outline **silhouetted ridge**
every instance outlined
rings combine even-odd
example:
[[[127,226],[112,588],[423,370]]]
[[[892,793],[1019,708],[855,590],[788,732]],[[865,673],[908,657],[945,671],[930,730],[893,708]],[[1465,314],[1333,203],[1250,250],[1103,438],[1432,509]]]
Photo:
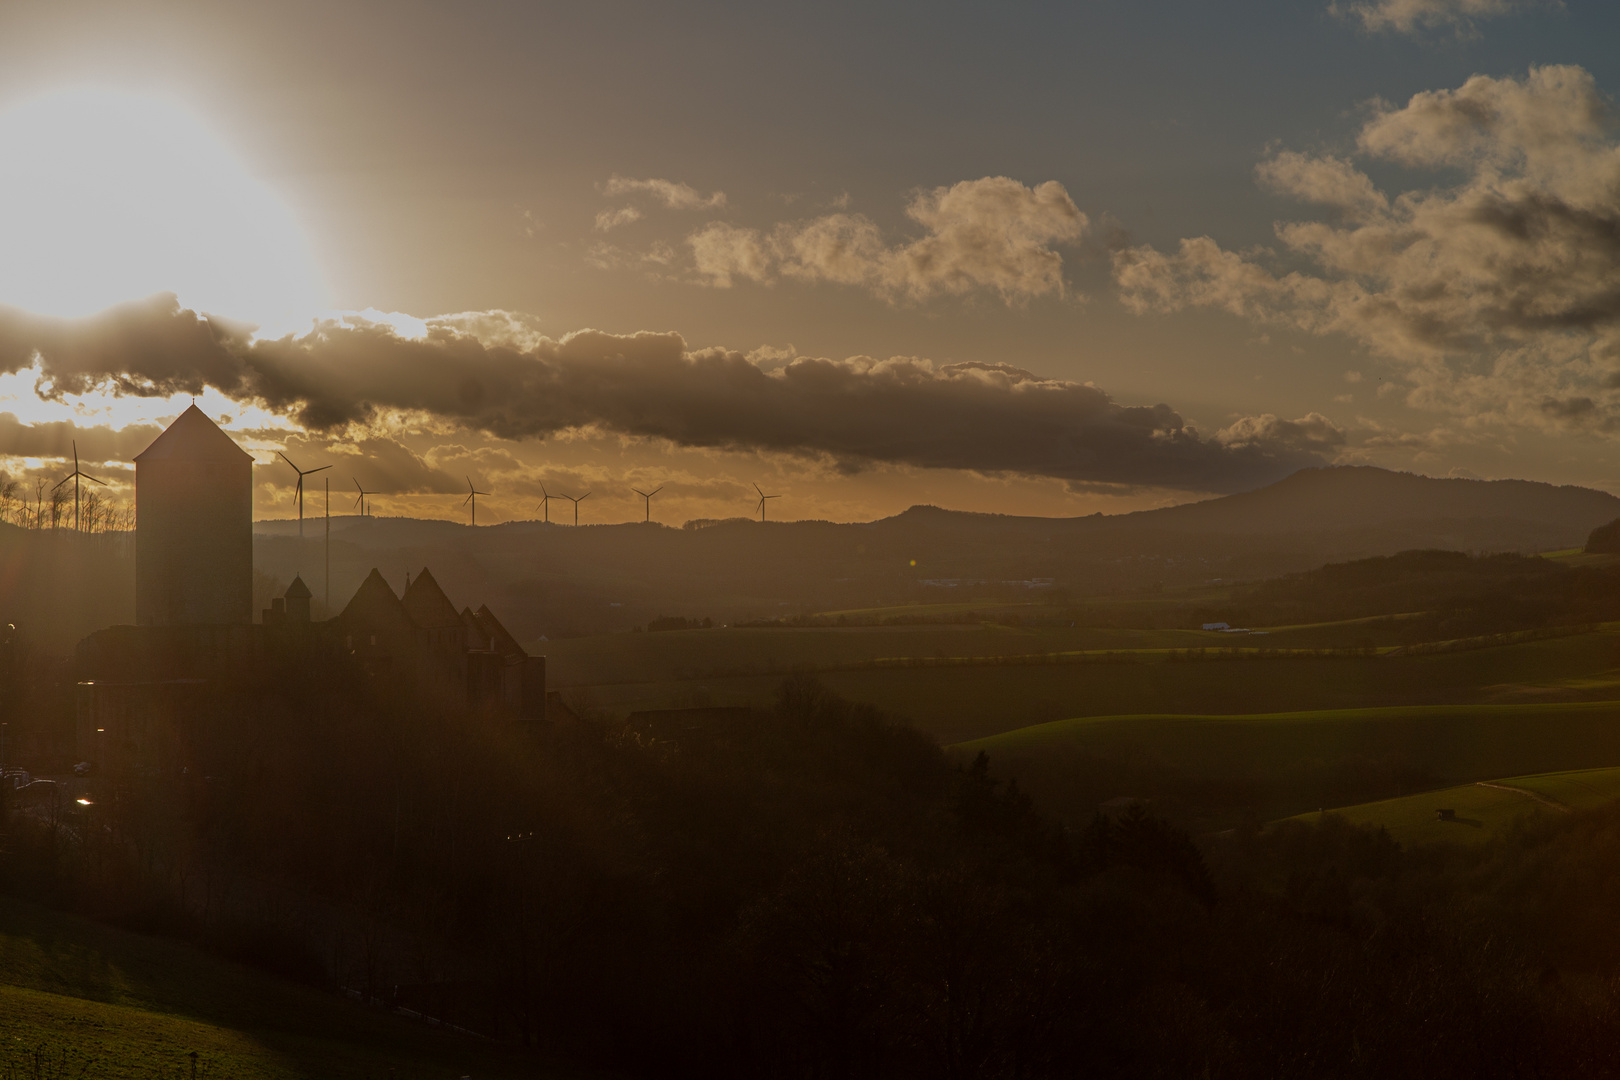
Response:
[[[648,528],[640,522],[575,528],[521,521],[473,532],[452,522],[397,519],[333,522],[333,595],[347,595],[375,566],[432,564],[445,593],[482,595],[508,616],[516,639],[631,629],[673,612],[727,622],[899,604],[1100,596],[1260,579],[1414,549],[1532,553],[1579,546],[1593,528],[1620,517],[1620,499],[1600,491],[1530,482],[1436,479],[1367,467],[1306,470],[1261,490],[1181,506],[1121,515],[1051,518],[961,512],[920,504],[892,517],[865,523],[732,521],[682,528]],[[308,562],[308,549],[297,544],[294,523],[270,523],[256,541],[260,569],[283,581]],[[460,614],[472,638],[488,637],[467,611]]]
[[[1519,480],[1438,479],[1366,466],[1342,466],[1303,470],[1264,488],[1211,500],[1106,519],[1179,528],[1216,529],[1227,532],[1253,532],[1319,530],[1410,520],[1517,518],[1525,520],[1606,520],[1620,515],[1620,498],[1594,489]]]
[[[1620,553],[1620,518],[1592,530],[1584,546],[1584,552],[1595,554],[1605,554]]]

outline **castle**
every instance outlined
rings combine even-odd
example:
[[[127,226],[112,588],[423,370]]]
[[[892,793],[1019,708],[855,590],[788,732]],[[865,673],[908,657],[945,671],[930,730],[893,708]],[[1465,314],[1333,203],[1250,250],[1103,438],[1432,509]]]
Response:
[[[78,645],[77,745],[80,758],[101,771],[162,772],[171,761],[175,726],[221,695],[249,693],[277,657],[315,653],[347,660],[368,676],[407,683],[441,702],[495,710],[522,719],[544,719],[547,699],[544,657],[530,657],[487,607],[457,609],[426,567],[398,595],[375,567],[340,613],[325,621],[312,620],[311,592],[299,576],[252,622],[252,458],[193,404],[136,458],[136,626],[113,626],[92,634]]]

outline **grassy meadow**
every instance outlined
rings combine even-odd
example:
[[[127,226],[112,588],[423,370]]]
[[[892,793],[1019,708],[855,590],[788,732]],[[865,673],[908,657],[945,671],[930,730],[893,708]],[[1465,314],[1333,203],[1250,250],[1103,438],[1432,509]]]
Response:
[[[1382,827],[1405,846],[1439,843],[1477,843],[1499,837],[1528,820],[1601,806],[1620,798],[1620,768],[1599,768],[1537,774],[1462,785],[1410,796],[1327,810],[1355,824]],[[1456,811],[1453,819],[1441,819],[1437,812],[1441,807]],[[1313,821],[1320,815],[1312,813],[1296,816],[1303,821]]]
[[[1085,821],[1102,801],[1120,797],[1142,798],[1197,827],[1208,828],[1432,791],[1489,778],[1612,766],[1620,762],[1620,703],[1600,701],[1396,707],[1221,715],[1135,715],[1073,718],[956,744],[951,751],[964,758],[985,751],[1000,774],[1014,777],[1045,805],[1072,821]]]
[[[1408,614],[1267,627],[1263,637],[1182,629],[1134,629],[984,621],[924,624],[921,617],[958,615],[976,608],[968,603],[831,613],[868,618],[920,613],[908,623],[745,627],[606,635],[536,643],[547,654],[550,682],[574,705],[606,715],[693,705],[768,706],[785,675],[809,669],[835,694],[906,719],[963,757],[985,750],[998,776],[1013,777],[1045,807],[1074,823],[1088,819],[1100,802],[1121,796],[1152,799],[1159,811],[1198,829],[1408,796],[1494,777],[1620,765],[1620,624],[1546,631],[1507,641],[1495,637],[1396,647]],[[1495,799],[1481,791],[1466,793],[1474,801]]]
[[[197,1077],[342,1079],[537,1076],[535,1059],[489,1043],[437,1032],[425,1026],[217,959],[187,945],[131,933],[0,896],[0,1077],[187,1078],[195,1052]]]
[[[1571,636],[1436,654],[1305,657],[1276,657],[1252,652],[1230,659],[1220,650],[1187,656],[1187,650],[1294,646],[1282,631],[1263,639],[1198,631],[984,626],[736,628],[605,635],[535,644],[547,656],[549,683],[577,706],[619,716],[633,710],[700,705],[768,705],[784,674],[813,669],[834,692],[908,719],[947,745],[1070,718],[1143,714],[1245,714],[1456,703],[1503,704],[1604,699],[1620,696],[1620,636],[1612,627]],[[1009,662],[1073,652],[1050,663]]]

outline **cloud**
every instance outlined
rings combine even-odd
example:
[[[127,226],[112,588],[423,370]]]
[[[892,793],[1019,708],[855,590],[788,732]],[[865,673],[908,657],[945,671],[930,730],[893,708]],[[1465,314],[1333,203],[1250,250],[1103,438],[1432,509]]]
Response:
[[[1498,17],[1545,6],[1563,6],[1555,0],[1424,0],[1374,0],[1367,2],[1330,4],[1329,10],[1338,15],[1358,20],[1370,32],[1392,31],[1409,34],[1435,29],[1451,29],[1463,34],[1474,33],[1474,21]]]
[[[1319,453],[1337,450],[1348,442],[1346,432],[1321,413],[1312,412],[1297,420],[1284,420],[1270,413],[1242,418],[1216,433],[1215,439],[1223,445],[1235,447],[1258,446],[1281,449],[1303,453]]]
[[[463,474],[446,468],[434,449],[422,455],[389,435],[359,435],[346,439],[315,432],[303,432],[290,436],[283,429],[247,433],[271,442],[284,443],[289,457],[308,468],[312,460],[333,464],[329,475],[324,473],[309,481],[311,498],[322,480],[330,479],[335,497],[354,498],[358,486],[382,494],[454,494],[465,490]],[[259,475],[272,484],[291,486],[297,476],[279,458],[259,470]]]
[[[1474,76],[1457,89],[1419,93],[1401,108],[1382,104],[1358,132],[1358,157],[1438,174],[1436,184],[1386,195],[1347,158],[1280,152],[1256,169],[1262,184],[1325,208],[1325,218],[1277,224],[1282,255],[1227,250],[1208,236],[1185,239],[1174,253],[1137,245],[1114,253],[1114,272],[1124,305],[1139,313],[1206,307],[1315,334],[1340,334],[1395,362],[1411,405],[1535,427],[1616,426],[1620,405],[1606,380],[1620,371],[1620,153],[1615,110],[1579,67],[1540,67],[1520,79]]]
[[[717,191],[705,196],[689,185],[658,178],[634,179],[613,175],[601,189],[608,196],[643,194],[650,196],[668,209],[692,210],[724,207],[728,198],[723,191]]]
[[[119,428],[103,425],[86,426],[67,421],[24,423],[13,413],[0,411],[0,457],[19,457],[70,460],[76,443],[81,466],[126,464],[162,431],[158,426],[137,424]]]
[[[608,231],[614,228],[637,221],[643,216],[641,211],[633,206],[626,206],[616,209],[599,211],[595,219],[595,228],[599,231]]]
[[[0,308],[0,368],[14,372],[37,364],[40,393],[57,396],[101,391],[150,397],[214,388],[229,397],[287,415],[312,432],[364,439],[389,419],[417,417],[513,440],[542,439],[585,429],[667,441],[678,446],[790,454],[829,460],[849,472],[880,463],[1210,491],[1242,490],[1321,461],[1320,450],[1333,447],[1332,424],[1314,415],[1299,421],[1258,418],[1223,438],[1204,438],[1167,405],[1122,406],[1093,385],[1043,377],[1007,364],[963,363],[937,367],[919,358],[794,358],[767,371],[743,353],[719,348],[690,349],[676,333],[611,334],[588,329],[554,339],[537,335],[528,319],[497,312],[421,320],[422,336],[403,336],[386,320],[323,321],[305,335],[254,341],[246,329],[180,309],[172,296],[161,296],[79,321],[55,320]],[[442,490],[442,464],[430,453],[417,480],[400,473],[399,485]]]
[[[771,278],[773,256],[759,231],[716,222],[697,230],[688,239],[697,273],[706,283],[718,288],[731,288],[735,277],[744,277],[762,281]]]
[[[905,214],[925,231],[919,238],[891,247],[876,224],[864,215],[844,212],[778,225],[768,232],[716,222],[688,236],[698,280],[725,289],[739,276],[766,283],[781,278],[857,286],[889,300],[923,301],[939,296],[960,296],[981,290],[996,292],[1009,305],[1048,294],[1063,295],[1062,257],[1053,247],[1078,241],[1089,223],[1059,182],[1049,181],[1030,188],[1008,177],[987,177],[914,193]]]
[[[1353,220],[1373,220],[1389,212],[1388,198],[1375,188],[1370,178],[1356,169],[1350,161],[1330,156],[1313,158],[1296,152],[1281,152],[1256,167],[1256,176],[1261,183],[1275,191],[1305,201],[1337,209]]]

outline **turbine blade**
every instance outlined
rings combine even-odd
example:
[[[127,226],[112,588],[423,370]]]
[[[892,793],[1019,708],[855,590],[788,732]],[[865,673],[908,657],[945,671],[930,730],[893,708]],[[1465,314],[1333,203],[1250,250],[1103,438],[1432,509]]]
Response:
[[[102,481],[87,474],[80,474],[84,479],[89,480],[102,486],[108,486],[106,482]]]
[[[763,498],[764,494],[757,484],[752,484],[756,488],[756,492]]]
[[[660,486],[653,491],[654,492],[649,493],[648,497],[654,496],[659,493],[662,489],[664,485],[660,485]]]
[[[334,466],[328,465],[309,470],[303,472],[303,475],[309,475],[332,468]]]
[[[295,471],[302,472],[283,451],[278,450],[277,453],[287,464],[295,469]]]

